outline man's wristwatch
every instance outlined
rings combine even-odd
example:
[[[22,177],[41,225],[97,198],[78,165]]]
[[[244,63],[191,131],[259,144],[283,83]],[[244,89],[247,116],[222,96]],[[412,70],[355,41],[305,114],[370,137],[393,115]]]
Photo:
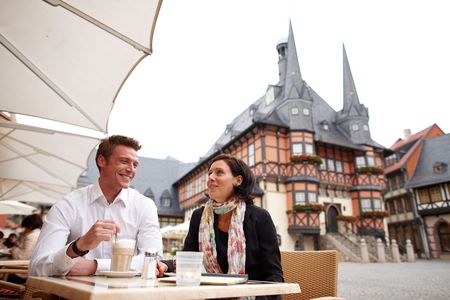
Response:
[[[90,251],[88,250],[83,251],[81,250],[77,247],[77,242],[78,242],[80,238],[77,239],[73,242],[71,246],[72,246],[72,249],[75,254],[79,256],[83,256],[85,255]]]

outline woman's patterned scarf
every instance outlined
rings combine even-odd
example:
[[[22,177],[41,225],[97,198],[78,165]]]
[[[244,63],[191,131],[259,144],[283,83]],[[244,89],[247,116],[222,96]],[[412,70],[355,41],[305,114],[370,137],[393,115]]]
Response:
[[[233,197],[221,204],[209,199],[206,204],[201,217],[199,232],[199,251],[204,252],[203,263],[207,273],[223,273],[217,259],[217,254],[214,227],[214,213],[219,214],[224,214],[233,211],[230,225],[228,233],[228,240],[227,255],[229,268],[228,269],[228,274],[245,274],[246,248],[246,243],[243,228],[243,224],[246,207],[246,202],[241,198],[237,197]]]

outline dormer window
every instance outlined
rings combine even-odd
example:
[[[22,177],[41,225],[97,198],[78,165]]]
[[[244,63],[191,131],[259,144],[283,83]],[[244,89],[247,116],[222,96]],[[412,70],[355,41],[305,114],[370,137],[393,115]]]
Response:
[[[249,111],[249,115],[252,116],[254,115],[254,108],[251,108]]]
[[[171,198],[161,198],[161,206],[164,207],[171,207],[172,202]]]
[[[353,124],[352,123],[351,128],[353,131],[358,131],[359,129],[359,128],[358,124]]]
[[[310,112],[308,108],[303,108],[303,114],[307,116],[310,115]]]
[[[321,124],[323,129],[327,131],[329,130],[329,123],[326,121],[322,121]]]
[[[435,162],[433,166],[433,172],[437,174],[440,174],[445,172],[447,167],[447,164],[446,164],[442,162]]]
[[[291,107],[291,115],[298,115],[299,113],[299,109],[297,107],[293,107],[292,109]]]
[[[365,131],[369,131],[369,129],[368,125],[364,124],[363,127],[364,132]]]

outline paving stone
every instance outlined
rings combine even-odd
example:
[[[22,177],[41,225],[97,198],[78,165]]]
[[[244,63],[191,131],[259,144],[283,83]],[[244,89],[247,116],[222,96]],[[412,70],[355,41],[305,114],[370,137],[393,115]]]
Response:
[[[349,300],[388,299],[398,300],[415,299],[446,300],[450,299],[450,261],[434,260],[417,260],[416,263],[366,263],[368,264],[343,262],[339,264],[339,274],[338,295]]]

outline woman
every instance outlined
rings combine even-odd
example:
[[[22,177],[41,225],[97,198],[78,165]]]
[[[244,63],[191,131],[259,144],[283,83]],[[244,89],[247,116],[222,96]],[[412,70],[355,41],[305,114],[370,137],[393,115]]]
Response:
[[[269,213],[265,210],[254,205],[251,194],[255,183],[254,176],[249,167],[241,160],[229,155],[223,154],[214,158],[209,165],[207,191],[208,200],[204,206],[194,211],[191,218],[189,230],[184,245],[184,251],[199,251],[204,252],[203,264],[207,273],[248,274],[249,280],[257,280],[283,282],[283,277],[275,227]]]
[[[18,238],[16,234],[14,233],[10,233],[6,239],[3,243],[4,247],[9,248],[7,249],[12,248],[17,246],[17,240]]]
[[[29,215],[22,220],[21,227],[23,227],[23,231],[21,233],[21,238],[17,247],[12,248],[11,251],[12,259],[21,260],[30,260],[32,252],[35,246],[40,233],[40,229],[43,225],[43,221],[40,215],[36,214],[31,214],[33,215]],[[26,276],[23,274],[9,274],[7,281],[21,284],[26,282]]]

